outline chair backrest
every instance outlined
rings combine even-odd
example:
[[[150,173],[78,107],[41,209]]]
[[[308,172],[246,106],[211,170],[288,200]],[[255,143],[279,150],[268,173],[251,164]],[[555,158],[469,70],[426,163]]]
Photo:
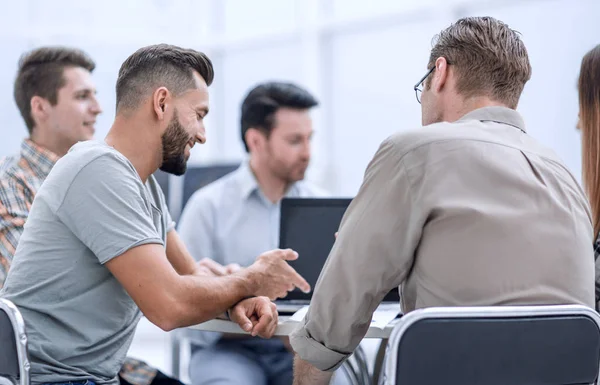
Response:
[[[0,377],[7,379],[14,384],[25,385],[29,385],[29,370],[30,366],[27,354],[27,341],[24,321],[18,309],[13,303],[6,299],[0,298]]]
[[[189,167],[184,175],[183,194],[181,205],[182,209],[183,209],[192,195],[198,190],[228,174],[234,171],[239,167],[239,163],[232,163],[230,164],[218,164],[199,166]]]
[[[598,379],[600,360],[600,315],[590,308],[577,305],[555,306],[520,306],[432,308],[417,310],[402,317],[391,333],[385,364],[385,384],[431,385],[436,384],[455,385],[559,385],[592,384]]]

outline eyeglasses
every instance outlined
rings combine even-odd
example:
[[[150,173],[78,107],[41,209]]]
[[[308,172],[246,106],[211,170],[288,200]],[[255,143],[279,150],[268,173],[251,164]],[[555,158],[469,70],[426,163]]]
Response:
[[[431,73],[435,70],[436,66],[435,65],[431,68],[427,72],[414,87],[414,89],[418,103],[421,104],[421,95],[423,90],[422,87],[424,82]],[[446,65],[451,65],[451,64],[446,58]]]
[[[421,99],[422,87],[424,82],[430,74],[434,71],[436,67],[434,65],[419,81],[414,87],[414,89],[418,103],[421,104]]]

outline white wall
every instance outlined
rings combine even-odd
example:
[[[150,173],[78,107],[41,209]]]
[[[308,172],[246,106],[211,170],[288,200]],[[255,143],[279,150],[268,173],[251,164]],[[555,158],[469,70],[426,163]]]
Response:
[[[578,109],[578,99],[576,86],[581,60],[584,54],[600,42],[600,25],[596,20],[596,15],[600,14],[600,0],[553,0],[551,1],[531,1],[524,4],[518,3],[508,6],[500,6],[492,5],[465,9],[464,15],[473,16],[492,15],[504,21],[521,33],[529,54],[532,67],[532,78],[526,86],[518,109],[524,116],[529,134],[555,150],[579,179],[581,172],[581,163],[580,136],[576,128]]]
[[[208,144],[193,149],[192,162],[199,163],[239,160],[244,154],[239,135],[239,106],[247,90],[258,82],[271,79],[292,80],[304,85],[321,99],[321,107],[315,111],[316,132],[314,158],[309,177],[335,193],[352,196],[359,186],[367,163],[381,141],[395,131],[419,127],[420,109],[411,86],[423,75],[433,36],[461,15],[489,15],[499,18],[521,32],[530,54],[534,76],[526,87],[519,109],[525,117],[530,134],[557,151],[576,175],[580,174],[579,134],[574,129],[577,113],[576,79],[582,55],[600,41],[600,26],[594,18],[600,11],[598,0],[532,0],[510,1],[444,0],[202,0],[107,0],[103,2],[78,2],[66,0],[21,0],[6,7],[0,19],[7,26],[0,33],[4,51],[0,74],[0,117],[2,121],[0,156],[16,151],[26,131],[12,99],[12,87],[18,58],[23,50],[45,44],[75,45],[89,52],[98,63],[94,76],[105,112],[98,120],[98,137],[105,136],[114,115],[114,86],[118,69],[122,61],[137,48],[152,43],[167,42],[196,48],[209,53],[215,65],[216,78],[211,90],[211,113],[208,119]]]

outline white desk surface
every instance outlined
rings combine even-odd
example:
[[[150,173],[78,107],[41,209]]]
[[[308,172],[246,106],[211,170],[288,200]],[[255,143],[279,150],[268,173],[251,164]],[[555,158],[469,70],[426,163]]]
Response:
[[[214,319],[200,324],[188,327],[188,328],[205,331],[239,334],[249,334],[241,329],[237,324],[231,321],[218,319]],[[379,326],[371,326],[365,336],[367,338],[388,339],[394,326],[400,320],[396,318],[383,327]],[[299,323],[300,322],[290,319],[292,316],[279,316],[278,326],[274,335],[277,336],[289,336]]]

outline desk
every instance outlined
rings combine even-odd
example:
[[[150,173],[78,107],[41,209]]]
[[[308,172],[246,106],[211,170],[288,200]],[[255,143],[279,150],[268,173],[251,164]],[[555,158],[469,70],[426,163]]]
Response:
[[[218,319],[214,319],[197,325],[191,326],[189,328],[198,330],[214,332],[241,334],[250,334],[243,330],[235,323],[231,321]],[[397,319],[392,321],[383,328],[375,327],[370,327],[364,338],[388,339],[394,326],[399,319]],[[296,327],[299,322],[290,320],[291,316],[280,316],[277,329],[274,336],[289,336]]]

